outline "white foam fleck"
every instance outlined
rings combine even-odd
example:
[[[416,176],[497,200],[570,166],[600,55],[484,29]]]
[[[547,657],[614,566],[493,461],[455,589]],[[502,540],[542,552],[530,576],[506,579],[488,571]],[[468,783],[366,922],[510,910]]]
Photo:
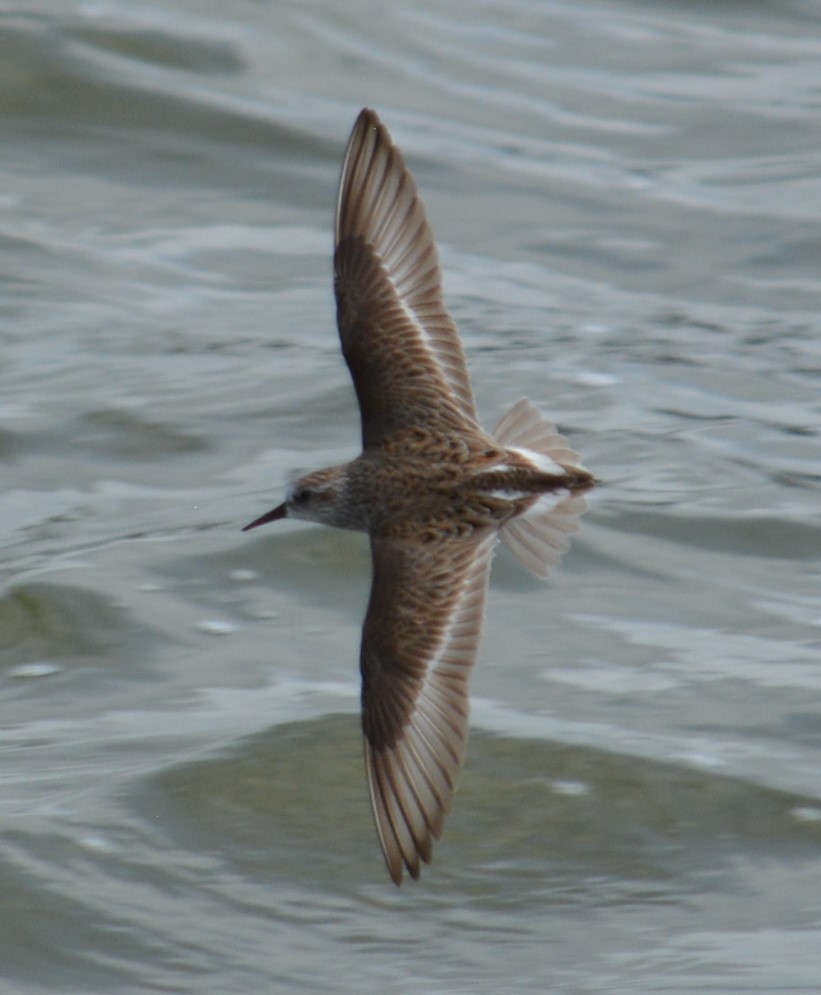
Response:
[[[62,671],[63,668],[59,665],[49,662],[33,662],[22,664],[12,668],[8,672],[8,676],[14,678],[30,679],[51,676]]]
[[[248,569],[235,569],[229,572],[229,578],[233,581],[240,583],[245,583],[253,581],[259,578],[259,573],[260,572]]]
[[[100,853],[114,853],[116,848],[108,838],[101,835],[88,835],[81,837],[77,840],[78,845],[89,851]]]
[[[200,631],[213,635],[225,635],[233,633],[237,630],[237,626],[230,622],[218,619],[202,620],[195,627]]]
[[[551,789],[557,794],[568,796],[580,796],[589,794],[590,790],[588,785],[583,782],[571,780],[557,780],[549,781]]]
[[[821,807],[813,806],[804,806],[791,809],[789,814],[797,821],[805,823],[817,823],[821,822]]]

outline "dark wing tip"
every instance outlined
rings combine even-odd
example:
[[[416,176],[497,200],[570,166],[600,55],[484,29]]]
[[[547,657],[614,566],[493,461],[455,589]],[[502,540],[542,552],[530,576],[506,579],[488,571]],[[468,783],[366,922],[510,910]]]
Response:
[[[374,175],[390,170],[400,173],[406,170],[401,154],[395,146],[387,128],[373,109],[365,107],[357,117],[349,138],[341,172],[335,219],[335,247],[347,235],[354,234],[357,228],[370,226],[375,220],[370,213],[372,193],[367,192],[374,182]],[[412,179],[408,176],[408,182],[413,186],[412,193],[416,192]],[[385,160],[385,156],[392,157],[393,161]],[[360,203],[364,197],[365,203]]]
[[[358,116],[355,127],[359,127],[361,125],[378,127],[381,123],[380,119],[376,111],[369,107],[364,107]]]

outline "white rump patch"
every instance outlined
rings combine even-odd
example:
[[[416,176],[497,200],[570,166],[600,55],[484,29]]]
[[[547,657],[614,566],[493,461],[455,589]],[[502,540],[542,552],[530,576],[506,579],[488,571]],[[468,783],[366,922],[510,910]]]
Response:
[[[534,450],[511,446],[506,447],[529,460],[536,468],[545,473],[561,476],[566,472],[563,467],[548,456]]]

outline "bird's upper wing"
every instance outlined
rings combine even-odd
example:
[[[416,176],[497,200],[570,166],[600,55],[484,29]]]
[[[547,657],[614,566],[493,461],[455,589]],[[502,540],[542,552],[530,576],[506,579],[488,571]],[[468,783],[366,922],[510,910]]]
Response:
[[[362,110],[352,131],[342,170],[336,215],[334,269],[338,325],[344,355],[352,375],[361,410],[364,448],[376,445],[398,432],[419,426],[463,430],[466,426],[477,427],[477,417],[464,356],[455,325],[443,303],[438,255],[434,238],[414,181],[386,128],[371,109]]]
[[[362,718],[370,795],[380,842],[391,877],[399,885],[405,866],[415,879],[419,875],[420,861],[430,861],[432,840],[440,836],[464,758],[468,729],[468,680],[478,650],[495,533],[469,540],[449,539],[429,541],[372,537],[373,577],[370,601],[364,624],[361,655],[362,684]]]

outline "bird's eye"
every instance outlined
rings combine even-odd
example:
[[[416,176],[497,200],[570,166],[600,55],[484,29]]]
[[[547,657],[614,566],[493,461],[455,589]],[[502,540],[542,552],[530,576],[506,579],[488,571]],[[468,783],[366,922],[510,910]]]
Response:
[[[299,488],[294,493],[292,499],[294,504],[299,505],[306,504],[310,497],[310,491],[306,488]]]

